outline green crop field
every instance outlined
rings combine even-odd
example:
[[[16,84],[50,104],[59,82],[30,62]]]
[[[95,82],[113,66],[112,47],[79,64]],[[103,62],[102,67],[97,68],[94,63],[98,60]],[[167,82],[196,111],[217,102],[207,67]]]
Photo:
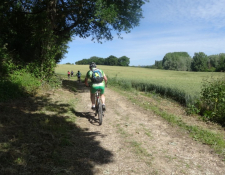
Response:
[[[117,77],[118,80],[135,82],[137,85],[137,83],[148,84],[153,84],[157,86],[183,91],[191,96],[199,96],[203,79],[209,78],[212,77],[219,77],[224,76],[224,73],[216,72],[197,72],[177,71],[163,70],[133,67],[108,66],[101,66],[101,65],[97,67],[101,69],[106,73],[106,75],[110,78]],[[68,70],[71,71],[77,72],[79,69],[84,76],[89,69],[89,65],[58,65],[56,68],[55,72],[59,74],[64,74],[66,75]]]

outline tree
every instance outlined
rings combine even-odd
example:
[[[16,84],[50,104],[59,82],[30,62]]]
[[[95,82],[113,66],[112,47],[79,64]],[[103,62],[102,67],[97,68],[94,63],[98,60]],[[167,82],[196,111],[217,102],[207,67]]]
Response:
[[[193,57],[193,61],[192,62],[191,67],[193,71],[206,71],[208,68],[208,64],[207,66],[208,60],[209,60],[207,55],[203,52],[197,52],[199,53],[195,53]]]
[[[0,35],[1,46],[8,42],[7,49],[9,53],[13,54],[13,62],[17,64],[21,63],[24,65],[31,64],[33,66],[39,67],[41,72],[48,72],[50,68],[54,67],[64,56],[67,50],[67,45],[73,35],[82,38],[92,37],[92,40],[99,42],[106,40],[112,40],[113,36],[111,32],[114,30],[118,32],[120,38],[123,31],[127,33],[133,28],[139,25],[139,22],[142,17],[142,10],[141,8],[147,0],[119,0],[115,1],[103,0],[43,0],[39,1],[35,0],[2,0],[0,3]]]
[[[209,71],[216,71],[216,69],[218,66],[219,59],[219,55],[209,55],[208,58],[208,65]]]
[[[74,63],[77,65],[85,65],[90,64],[90,59],[83,59]]]
[[[177,62],[177,70],[180,71],[190,71],[191,69],[191,64],[192,60],[191,57],[186,57],[180,56]]]
[[[112,55],[108,57],[105,59],[105,65],[107,65],[116,66],[118,63],[118,58]]]
[[[92,62],[94,62],[98,65],[104,65],[104,61],[105,63],[104,59],[96,56],[92,56],[89,60],[89,64]]]
[[[225,71],[225,53],[221,53],[220,55],[219,53],[219,58],[218,65],[216,69],[218,71]]]
[[[98,65],[105,65],[105,61],[104,58],[98,58],[98,61],[95,63]]]
[[[89,64],[92,62],[96,62],[94,63],[98,64],[99,57],[95,56],[93,56],[89,58]]]
[[[125,56],[121,56],[123,57],[118,58],[118,65],[121,66],[129,66],[130,62],[130,58],[129,58]]]
[[[160,61],[156,61],[155,59],[155,68],[160,69],[164,68],[162,66],[162,60]]]
[[[59,36],[54,33],[51,21],[49,18],[52,11],[51,6],[55,4],[46,5],[48,1],[20,0],[4,0],[0,2],[0,21],[1,25],[0,30],[1,36],[0,34],[1,45],[7,43],[7,49],[10,54],[11,52],[11,59],[14,64],[18,65],[22,68],[25,67],[36,75],[44,78],[46,75],[50,75],[54,72],[54,68],[57,62],[59,62],[67,51],[67,43],[70,39],[70,36],[64,37]]]
[[[187,71],[188,69],[188,67],[190,67],[189,63],[191,59],[191,58],[187,52],[174,52],[172,53],[167,53],[164,57],[162,61],[163,68],[167,70],[178,70]]]

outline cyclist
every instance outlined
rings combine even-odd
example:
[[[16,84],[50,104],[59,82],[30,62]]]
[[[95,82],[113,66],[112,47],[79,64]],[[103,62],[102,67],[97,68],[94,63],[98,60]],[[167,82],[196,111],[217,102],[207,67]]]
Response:
[[[80,82],[80,78],[82,74],[81,74],[79,70],[78,71],[76,75],[78,79],[79,83]]]
[[[85,79],[85,85],[91,87],[90,90],[90,96],[92,104],[92,108],[90,109],[95,110],[95,92],[99,89],[100,89],[102,102],[103,103],[102,107],[104,112],[106,110],[105,103],[105,94],[104,96],[105,85],[107,82],[107,78],[103,71],[99,69],[97,69],[97,67],[95,63],[93,62],[89,65],[89,69],[90,69],[87,73]],[[99,71],[102,77],[102,81],[97,83],[95,82],[94,81],[93,72],[97,71],[95,70]],[[91,79],[91,84],[89,85],[88,83],[88,79]]]
[[[68,80],[70,77],[70,71],[67,72],[68,76]]]

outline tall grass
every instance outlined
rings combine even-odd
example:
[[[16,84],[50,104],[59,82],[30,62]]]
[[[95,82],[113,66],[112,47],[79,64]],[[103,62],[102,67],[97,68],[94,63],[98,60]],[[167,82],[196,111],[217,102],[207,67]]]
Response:
[[[132,87],[142,91],[154,91],[168,97],[172,98],[180,103],[185,105],[189,104],[193,104],[200,96],[201,88],[202,84],[202,80],[208,77],[219,77],[223,76],[223,73],[215,72],[195,72],[177,71],[163,70],[153,69],[134,67],[107,66],[98,65],[97,67],[103,70],[109,78],[109,83],[113,85],[119,85],[124,88],[128,89]],[[55,70],[56,73],[62,74],[66,74],[68,70],[72,70],[75,72],[79,69],[84,76],[89,69],[89,65],[58,65]]]
[[[184,105],[190,104],[194,104],[195,102],[198,98],[197,96],[192,96],[183,90],[176,88],[167,87],[162,85],[154,84],[148,83],[150,82],[145,83],[139,80],[134,80],[132,81],[124,79],[119,79],[116,77],[112,77],[114,78],[109,78],[109,84],[113,86],[120,86],[124,89],[131,90],[129,89],[134,88],[139,91],[148,92],[152,92],[160,94],[165,97],[168,97]]]

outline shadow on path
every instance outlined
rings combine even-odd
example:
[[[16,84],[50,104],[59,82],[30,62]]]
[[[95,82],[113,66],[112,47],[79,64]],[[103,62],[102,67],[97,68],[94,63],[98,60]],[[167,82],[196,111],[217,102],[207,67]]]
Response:
[[[90,91],[91,90],[87,87],[85,85],[83,82],[80,83],[76,81],[67,80],[63,80],[62,83],[62,88],[66,90],[69,90],[70,92],[81,93],[85,93]]]
[[[67,80],[63,80],[62,84],[64,89],[67,90],[72,91],[76,93],[85,93],[90,91],[90,88],[85,86],[85,84],[81,82],[82,83],[80,83],[76,81]],[[89,122],[94,125],[99,125],[99,120],[98,118],[94,116],[94,112],[78,112],[73,109],[72,112],[78,117],[82,117],[88,119]]]
[[[3,103],[0,104],[0,169],[1,175],[20,174],[44,174],[48,175],[53,174],[83,174],[91,175],[97,173],[94,167],[98,164],[106,164],[112,162],[113,154],[109,151],[101,147],[99,142],[95,140],[95,136],[102,136],[101,133],[95,132],[88,132],[76,125],[66,113],[71,110],[72,107],[68,104],[64,104],[57,102],[52,102],[49,96],[43,96],[18,100],[13,102]],[[73,92],[84,92],[84,90],[90,90],[87,88],[77,87],[75,82],[64,80],[63,83],[63,89],[72,90],[73,86],[77,90]],[[83,113],[74,111],[75,116],[88,118],[89,113]],[[44,112],[47,110],[52,112]]]
[[[99,124],[99,118],[98,120],[97,116],[94,116],[94,112],[78,112],[74,110],[71,111],[78,117],[84,118],[88,119],[89,122],[94,125],[98,126]]]

